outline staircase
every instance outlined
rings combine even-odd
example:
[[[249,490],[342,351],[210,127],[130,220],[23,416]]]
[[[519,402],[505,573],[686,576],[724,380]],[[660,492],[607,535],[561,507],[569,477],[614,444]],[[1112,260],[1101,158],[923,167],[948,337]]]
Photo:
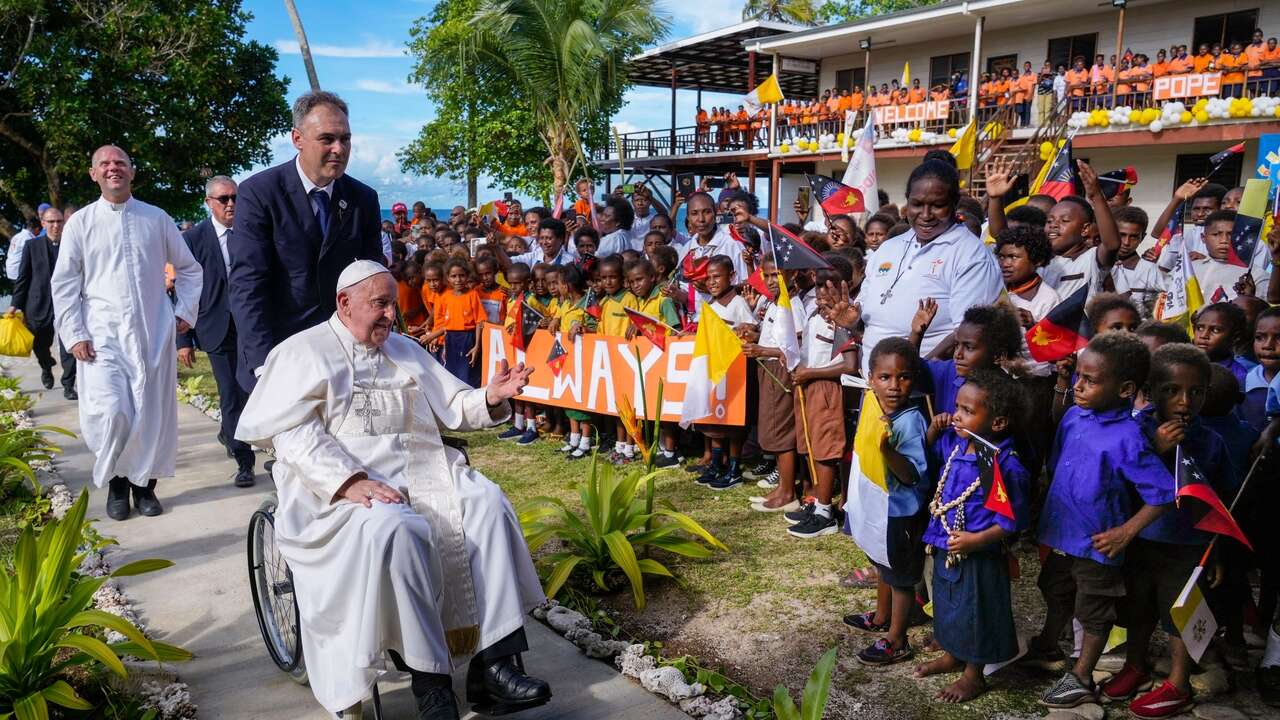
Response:
[[[985,197],[986,167],[988,163],[1000,161],[1011,162],[1015,173],[1027,174],[1029,180],[1033,179],[1043,165],[1039,149],[1044,142],[1051,142],[1056,147],[1058,141],[1066,136],[1070,115],[1070,97],[1065,97],[1051,111],[1046,123],[1037,127],[1032,135],[1025,139],[1013,139],[1011,129],[1014,123],[1015,112],[1011,104],[1003,106],[993,119],[980,128],[974,162],[967,185],[969,194],[981,198]],[[991,123],[998,123],[1005,128],[1005,132],[986,133],[988,127],[994,129]]]

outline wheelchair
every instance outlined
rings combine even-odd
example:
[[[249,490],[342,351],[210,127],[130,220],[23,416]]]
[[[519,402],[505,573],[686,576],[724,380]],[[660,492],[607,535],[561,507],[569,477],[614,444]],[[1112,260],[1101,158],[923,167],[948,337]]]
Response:
[[[251,594],[258,623],[269,656],[275,665],[295,682],[304,686],[309,683],[301,641],[301,624],[292,573],[276,542],[274,527],[274,513],[278,504],[278,497],[273,492],[251,516],[247,536],[247,562]],[[443,444],[462,453],[465,461],[469,464],[465,439],[442,436]],[[380,693],[376,683],[372,686],[372,701],[375,720],[383,720]]]

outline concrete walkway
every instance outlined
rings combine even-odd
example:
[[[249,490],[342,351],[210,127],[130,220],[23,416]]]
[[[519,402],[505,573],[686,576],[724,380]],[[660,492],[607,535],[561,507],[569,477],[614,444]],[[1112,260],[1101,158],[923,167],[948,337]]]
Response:
[[[91,489],[90,517],[100,518],[99,531],[120,541],[109,557],[116,566],[142,558],[165,558],[177,563],[174,568],[121,581],[151,635],[195,652],[194,661],[177,667],[183,681],[188,683],[202,718],[285,720],[318,720],[328,717],[307,689],[292,682],[270,662],[256,621],[247,578],[246,537],[249,518],[274,487],[260,469],[257,487],[237,490],[230,481],[235,467],[216,440],[217,425],[193,407],[179,404],[177,478],[161,480],[156,491],[167,512],[156,518],[133,517],[121,523],[105,518],[105,490]],[[598,661],[586,658],[578,649],[530,617],[527,627],[532,648],[525,665],[551,683],[555,697],[549,705],[513,717],[523,720],[562,719],[676,720],[688,717]],[[55,425],[80,433],[76,403],[63,400],[60,386],[44,392],[34,360],[5,360],[10,373],[22,379],[24,391],[44,393],[32,410],[37,423]],[[74,494],[89,483],[93,459],[81,440],[60,438],[64,452],[56,463]],[[380,683],[385,717],[410,719],[416,717],[406,680]],[[454,683],[460,699],[465,697],[459,676]],[[371,703],[366,702],[366,717],[372,717]]]

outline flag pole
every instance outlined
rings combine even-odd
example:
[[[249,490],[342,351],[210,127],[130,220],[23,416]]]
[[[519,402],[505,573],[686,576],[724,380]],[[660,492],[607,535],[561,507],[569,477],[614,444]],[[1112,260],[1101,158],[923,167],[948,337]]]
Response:
[[[807,454],[806,454],[811,483],[817,483],[816,464],[813,453],[804,395],[802,385],[793,382],[793,388],[799,402],[803,432]],[[771,253],[775,264],[775,268],[779,274],[779,282],[785,284],[785,277],[781,274],[783,269],[779,267],[776,255],[776,246],[773,223],[769,223],[769,236]],[[784,368],[787,363],[783,362]]]
[[[1235,496],[1231,504],[1228,508],[1228,513],[1233,513],[1236,506],[1242,497],[1248,484],[1263,457],[1261,453],[1254,461],[1251,466]],[[1199,567],[1203,567],[1207,562],[1210,555],[1215,545],[1219,535],[1215,533],[1198,564]]]

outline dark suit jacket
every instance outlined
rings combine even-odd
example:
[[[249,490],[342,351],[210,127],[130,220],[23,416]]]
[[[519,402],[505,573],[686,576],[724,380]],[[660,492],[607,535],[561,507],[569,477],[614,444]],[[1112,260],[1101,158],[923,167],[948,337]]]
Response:
[[[14,308],[23,311],[25,324],[31,329],[53,327],[54,317],[50,280],[57,258],[57,250],[46,234],[32,239],[25,245],[18,278],[15,284],[11,303]]]
[[[239,357],[238,376],[242,386],[251,391],[256,381],[252,372],[263,364],[272,347],[295,333],[325,321],[336,309],[336,282],[341,271],[357,258],[385,262],[381,247],[379,202],[376,191],[345,174],[334,182],[328,230],[322,234],[293,159],[247,178],[239,187],[234,231],[229,246],[232,262],[229,300],[238,337]]]
[[[197,346],[206,351],[219,351],[233,326],[228,300],[228,278],[215,227],[210,219],[205,220],[183,233],[184,239],[203,271],[203,283],[197,321],[194,329],[177,337],[177,347],[187,347]]]

